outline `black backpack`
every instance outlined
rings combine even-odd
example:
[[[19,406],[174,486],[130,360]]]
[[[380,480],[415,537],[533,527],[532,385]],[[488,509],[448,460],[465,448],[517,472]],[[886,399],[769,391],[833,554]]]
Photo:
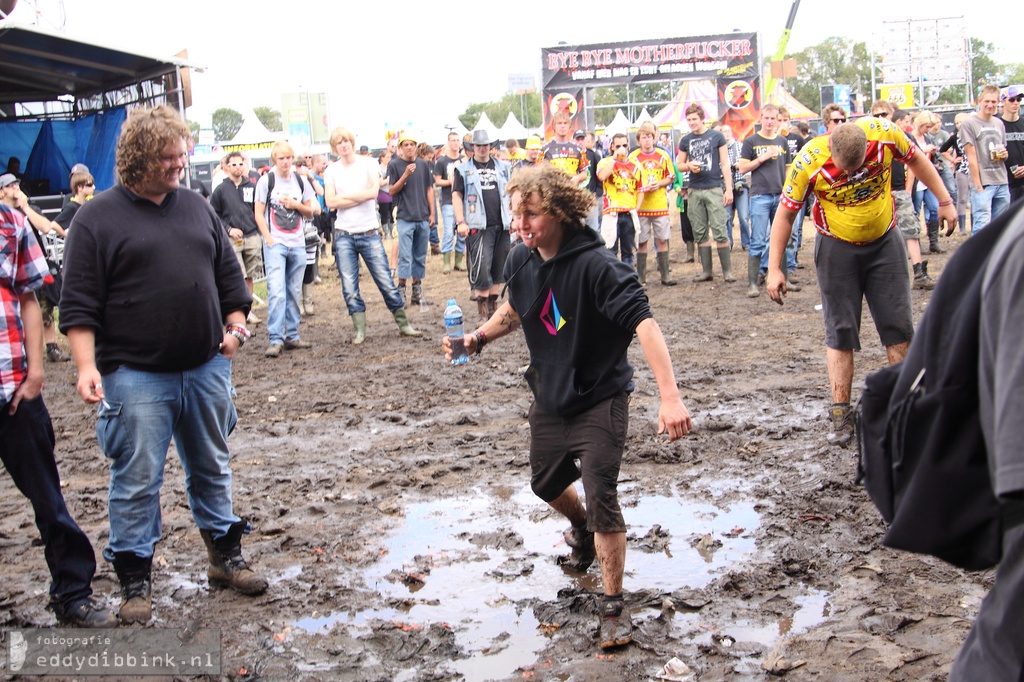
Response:
[[[933,555],[962,568],[974,570],[992,567],[1000,560],[1002,551],[1002,506],[994,495],[979,414],[978,369],[981,289],[989,259],[1014,216],[1020,212],[1020,205],[1010,208],[965,242],[947,262],[904,361],[866,376],[864,390],[854,413],[859,454],[857,482],[862,483],[889,526],[882,543],[892,548]]]
[[[275,174],[273,169],[270,169],[266,174],[268,178],[267,195],[267,201],[265,205],[265,210],[266,218],[269,225],[271,205],[270,198],[275,185]],[[300,201],[305,189],[302,177],[297,173],[293,171],[292,175],[297,180],[300,190]]]

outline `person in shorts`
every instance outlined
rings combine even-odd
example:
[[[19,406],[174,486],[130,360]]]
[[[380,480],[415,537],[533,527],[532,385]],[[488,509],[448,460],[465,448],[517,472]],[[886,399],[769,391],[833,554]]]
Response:
[[[910,284],[906,268],[907,253],[902,236],[898,231],[890,175],[893,160],[903,162],[939,199],[940,218],[948,221],[950,232],[957,222],[954,203],[932,163],[917,149],[900,127],[883,118],[864,117],[853,122],[838,124],[832,132],[809,141],[794,161],[783,188],[782,200],[771,229],[767,290],[770,298],[780,304],[787,291],[783,260],[796,215],[812,193],[819,199],[812,212],[816,229],[815,262],[821,296],[827,351],[827,366],[833,401],[829,413],[833,429],[828,441],[845,447],[854,434],[850,402],[852,387],[854,350],[858,350],[862,301],[866,299],[890,364],[904,359],[913,333]]]
[[[920,235],[921,229],[920,218],[914,207],[910,189],[914,181],[913,175],[907,173],[905,164],[894,160],[891,169],[891,186],[895,203],[896,223],[904,239],[913,270],[913,288],[927,290],[934,288],[935,282],[929,275],[927,270],[928,262],[923,260],[920,245]],[[909,116],[905,110],[895,108],[888,101],[879,99],[872,104],[872,115],[878,118],[886,118],[901,127],[903,120]]]
[[[657,251],[656,257],[662,285],[673,286],[678,283],[669,276],[669,245],[670,231],[669,208],[667,189],[675,180],[675,169],[669,153],[655,145],[657,130],[653,122],[647,121],[641,124],[637,134],[639,147],[630,153],[629,159],[641,168],[643,201],[638,208],[639,235],[636,258],[636,269],[642,284],[646,284],[646,273],[648,244],[653,234]]]
[[[531,481],[533,492],[572,523],[564,538],[572,549],[565,568],[583,572],[598,558],[603,586],[598,644],[603,650],[632,642],[632,621],[622,591],[626,546],[626,527],[617,496],[617,482],[628,429],[628,403],[635,384],[627,353],[635,333],[653,373],[660,396],[658,429],[673,441],[687,434],[692,427],[690,414],[680,398],[667,346],[652,313],[644,290],[631,267],[615,258],[600,235],[584,224],[594,196],[555,165],[519,169],[507,186],[522,243],[513,249],[504,268],[510,298],[476,330],[463,336],[467,351],[479,353],[485,345],[522,327],[531,358],[525,375],[535,398],[529,412]],[[587,506],[580,501],[574,482],[582,477]],[[450,341],[446,335],[441,342],[447,357],[451,357]]]
[[[509,198],[505,190],[511,174],[509,163],[491,157],[490,152],[493,141],[485,130],[478,129],[472,132],[473,156],[456,167],[452,195],[452,202],[458,234],[466,239],[470,285],[475,292],[480,320],[485,320],[494,314],[504,279],[503,270],[510,248],[509,230],[512,220]]]

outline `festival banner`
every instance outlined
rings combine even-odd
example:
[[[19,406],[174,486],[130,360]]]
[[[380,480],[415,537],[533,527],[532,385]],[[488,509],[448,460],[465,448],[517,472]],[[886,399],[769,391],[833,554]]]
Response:
[[[755,123],[759,120],[762,98],[760,77],[756,75],[748,78],[733,78],[720,76],[717,80],[719,120],[724,124],[729,125],[736,140],[743,140],[754,131]]]
[[[610,85],[724,76],[751,79],[758,76],[758,60],[757,37],[755,33],[731,33],[707,36],[633,41],[628,42],[542,48],[542,88],[546,93],[581,86]]]
[[[558,113],[565,113],[571,117],[570,131],[586,128],[583,101],[583,88],[578,86],[561,90],[546,90],[543,94],[544,140],[549,140],[553,137],[552,120],[553,116]]]

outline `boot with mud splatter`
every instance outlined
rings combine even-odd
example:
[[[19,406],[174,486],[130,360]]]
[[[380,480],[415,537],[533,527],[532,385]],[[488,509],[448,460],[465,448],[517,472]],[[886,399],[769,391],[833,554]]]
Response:
[[[125,624],[139,623],[143,624],[149,622],[151,615],[151,573],[152,557],[140,557],[132,552],[116,552],[112,563],[122,588],[122,601],[118,614],[120,621]]]
[[[601,649],[608,649],[623,646],[632,642],[632,623],[629,610],[624,604],[621,593],[616,595],[605,595],[602,600],[601,609],[601,617],[598,642]]]
[[[594,533],[586,530],[584,526],[574,526],[564,533],[564,539],[566,543],[572,550],[570,555],[559,557],[558,563],[565,567],[578,572],[586,572],[596,558],[596,548],[594,540]]]
[[[850,402],[844,402],[842,403],[833,403],[829,410],[829,417],[832,423],[833,431],[826,437],[829,443],[843,447],[847,447],[852,441],[854,434],[854,425]]]
[[[229,587],[242,594],[251,595],[261,594],[267,590],[268,584],[264,578],[249,568],[242,555],[240,543],[247,524],[244,519],[231,525],[224,536],[214,539],[210,530],[199,530],[208,552],[209,561],[208,576],[210,585],[214,587]]]

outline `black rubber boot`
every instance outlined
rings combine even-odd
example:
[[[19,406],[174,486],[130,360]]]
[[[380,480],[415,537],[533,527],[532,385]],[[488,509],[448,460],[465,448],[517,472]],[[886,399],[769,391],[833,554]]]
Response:
[[[929,290],[934,288],[935,284],[934,280],[931,279],[927,272],[927,261],[921,262],[923,263],[913,264],[914,274],[913,287],[917,289]]]
[[[122,601],[118,615],[122,623],[128,624],[149,622],[151,615],[151,573],[152,557],[140,557],[131,552],[119,552],[114,554],[113,565],[122,589]]]
[[[702,273],[693,278],[693,282],[708,282],[713,281],[712,266],[712,250],[710,246],[698,246],[698,252],[702,268]]]
[[[759,256],[748,256],[748,287],[747,296],[751,298],[759,297],[758,278],[761,260]]]
[[[927,221],[926,226],[929,239],[929,251],[936,254],[944,252],[939,245],[939,224],[937,220],[932,221]]]
[[[240,541],[247,524],[244,519],[232,524],[224,537],[213,539],[211,531],[199,530],[208,552],[209,561],[208,576],[210,585],[214,587],[229,587],[242,594],[251,595],[261,594],[267,590],[268,584],[264,578],[250,569],[242,555]]]

